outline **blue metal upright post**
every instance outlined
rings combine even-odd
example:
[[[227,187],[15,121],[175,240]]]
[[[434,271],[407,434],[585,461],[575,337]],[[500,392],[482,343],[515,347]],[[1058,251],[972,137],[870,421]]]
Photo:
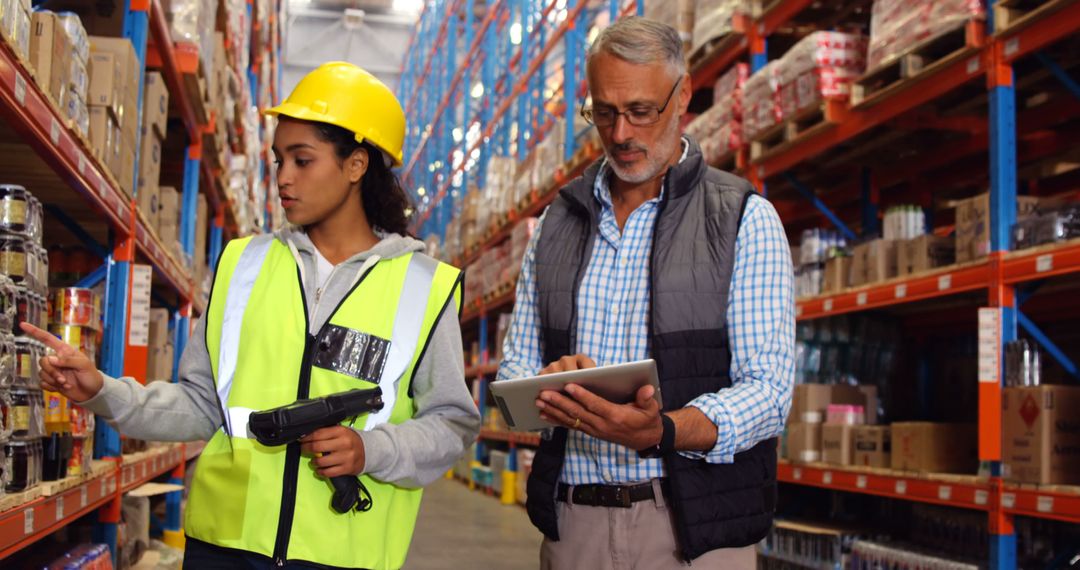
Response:
[[[574,21],[565,35],[564,94],[565,110],[564,123],[565,135],[563,161],[569,163],[576,150],[576,135],[574,127],[574,120],[576,112],[576,97],[578,85],[578,77],[579,57],[578,53],[581,33],[579,22]],[[566,0],[566,9],[569,13],[574,11],[577,0]]]
[[[184,252],[188,255],[193,255],[194,250],[197,203],[199,188],[199,172],[201,156],[201,150],[200,146],[193,145],[188,147],[185,159],[182,198],[182,205],[180,221],[180,241]]]
[[[877,234],[879,230],[879,222],[878,199],[876,190],[874,186],[871,169],[864,167],[861,172],[861,191],[862,213],[862,232],[863,236],[872,236]]]

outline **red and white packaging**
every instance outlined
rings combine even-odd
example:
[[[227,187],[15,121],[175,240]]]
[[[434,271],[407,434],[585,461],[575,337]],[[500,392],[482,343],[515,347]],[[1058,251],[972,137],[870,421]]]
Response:
[[[918,45],[964,25],[968,20],[985,18],[985,13],[981,0],[876,0],[872,6],[868,66],[872,70],[888,64]]]

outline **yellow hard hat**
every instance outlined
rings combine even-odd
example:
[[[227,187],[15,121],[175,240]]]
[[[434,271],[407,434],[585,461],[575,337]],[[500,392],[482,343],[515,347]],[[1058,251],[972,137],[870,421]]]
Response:
[[[264,112],[268,115],[276,116],[282,115],[300,120],[320,122],[338,126],[355,133],[357,142],[367,141],[387,153],[397,167],[402,165],[402,150],[406,127],[405,115],[400,103],[390,89],[370,73],[353,64],[344,62],[330,62],[320,66],[306,75],[282,104]]]

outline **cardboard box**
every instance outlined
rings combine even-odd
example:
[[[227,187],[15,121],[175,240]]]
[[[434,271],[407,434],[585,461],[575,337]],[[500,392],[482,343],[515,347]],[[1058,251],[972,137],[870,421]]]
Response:
[[[170,318],[168,310],[163,308],[152,308],[150,311],[149,322],[148,347],[162,347],[169,341],[169,324]]]
[[[180,195],[178,191],[172,187],[163,186],[160,189],[158,228],[158,234],[165,247],[171,248],[171,244],[178,239],[178,234]]]
[[[950,237],[941,237],[930,234],[926,234],[901,243],[898,249],[898,267],[899,275],[905,276],[935,268],[953,264],[956,258],[955,239]]]
[[[146,188],[152,192],[152,188],[158,188],[162,163],[162,151],[163,143],[155,133],[143,131],[141,139],[141,147],[139,157],[138,189],[140,193]]]
[[[978,464],[976,430],[974,425],[924,422],[902,422],[892,424],[892,444],[891,469],[921,472],[975,474]]]
[[[821,443],[822,423],[802,423],[793,423],[788,426],[787,443],[787,459],[793,462],[804,463],[819,462],[821,458]]]
[[[148,382],[157,381],[168,381],[172,380],[175,354],[174,346],[171,341],[160,347],[153,347],[148,350],[147,377]]]
[[[35,71],[35,78],[38,85],[58,102],[61,97],[61,90],[53,87],[62,85],[67,81],[59,76],[54,83],[54,75],[63,75],[63,57],[70,57],[73,48],[67,36],[62,30],[59,18],[55,13],[43,11],[34,13],[31,20],[30,61]]]
[[[164,139],[167,135],[167,124],[169,105],[169,94],[162,75],[157,72],[147,72],[144,79],[144,89],[143,124],[144,130],[155,132],[159,138]]]
[[[203,270],[207,263],[207,246],[209,225],[208,214],[208,205],[204,193],[199,193],[197,199],[194,249],[193,260],[193,265],[196,282],[200,282]]]
[[[956,214],[956,262],[960,263],[980,259],[986,256],[989,250],[990,226],[989,192],[975,197],[955,202]],[[1036,197],[1018,196],[1016,208],[1018,221],[1026,218],[1034,214],[1040,200]]]
[[[849,286],[850,258],[846,257],[834,257],[826,261],[825,265],[823,278],[822,293],[835,293],[841,291]]]
[[[1008,387],[1003,390],[1003,420],[1004,440],[1003,447],[1004,475],[1006,479],[1022,483],[1057,485],[1080,485],[1080,398],[1080,386],[1043,385],[1034,387]]]
[[[91,107],[104,107],[109,109],[118,121],[121,116],[122,98],[124,93],[122,63],[115,53],[103,51],[92,51],[90,59],[90,80],[86,103]]]
[[[121,188],[129,197],[133,197],[137,181],[135,169],[135,150],[136,139],[128,137],[125,131],[121,128],[121,141],[119,167],[118,171],[114,172]]]
[[[858,385],[857,387],[864,397],[864,401],[863,405],[865,414],[865,423],[869,425],[877,424],[878,420],[878,410],[879,402],[877,385]]]
[[[113,142],[113,137],[115,130],[115,121],[106,107],[91,107],[88,109],[90,117],[89,141],[92,149],[97,157],[98,156],[107,166],[110,153],[112,152]]]
[[[857,387],[846,385],[800,384],[794,387],[791,410],[789,416],[789,423],[820,423],[824,422],[827,407],[831,404],[842,404],[865,405],[866,397]]]
[[[822,429],[822,461],[829,464],[845,466],[851,465],[853,461],[853,429],[857,426],[845,425],[823,424]]]
[[[137,117],[138,87],[138,77],[142,70],[137,59],[134,48],[129,40],[125,38],[90,36],[91,53],[109,53],[114,55],[116,64],[119,68],[120,89],[116,96],[120,98],[116,108],[117,120],[126,137],[135,140],[139,130],[137,123],[133,118]]]
[[[853,450],[853,464],[857,466],[881,468],[889,468],[891,464],[891,430],[889,426],[878,426],[867,425],[863,426],[854,426],[852,430]]]
[[[137,196],[138,206],[149,226],[155,233],[158,231],[159,221],[160,197],[160,188],[157,184],[150,186],[140,187]]]

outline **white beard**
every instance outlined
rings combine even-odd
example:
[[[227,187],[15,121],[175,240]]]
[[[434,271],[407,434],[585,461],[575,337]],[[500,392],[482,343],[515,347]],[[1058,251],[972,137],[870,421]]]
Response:
[[[629,184],[640,184],[656,177],[662,173],[668,166],[669,161],[672,155],[681,144],[681,138],[677,136],[680,122],[673,119],[661,138],[662,142],[652,149],[645,149],[645,159],[644,164],[640,165],[638,173],[623,169],[605,148],[608,164],[618,179]]]

